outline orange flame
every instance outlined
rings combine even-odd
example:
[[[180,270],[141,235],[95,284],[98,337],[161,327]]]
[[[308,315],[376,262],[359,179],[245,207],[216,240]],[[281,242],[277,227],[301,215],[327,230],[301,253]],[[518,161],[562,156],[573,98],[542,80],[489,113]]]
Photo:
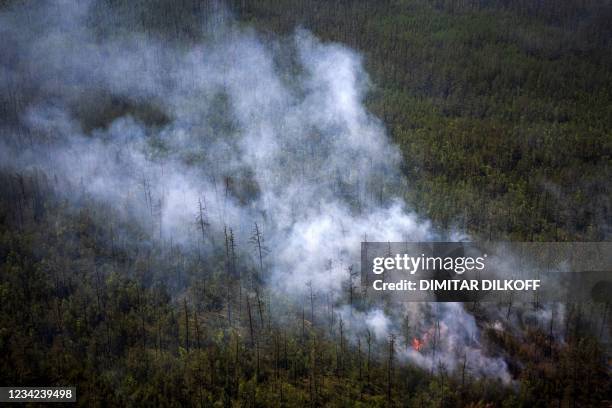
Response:
[[[424,342],[420,340],[417,338],[413,338],[411,344],[414,350],[416,351],[420,351],[424,345]]]

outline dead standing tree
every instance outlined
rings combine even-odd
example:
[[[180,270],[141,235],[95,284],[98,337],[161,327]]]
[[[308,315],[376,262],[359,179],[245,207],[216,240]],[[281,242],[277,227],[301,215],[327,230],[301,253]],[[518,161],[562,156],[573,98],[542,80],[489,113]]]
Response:
[[[231,272],[230,249],[230,241],[227,226],[224,226],[225,246],[225,262],[226,284],[226,291],[227,313],[227,317],[230,327],[232,323],[231,312]]]
[[[238,279],[239,290],[238,299],[238,316],[241,317],[242,307],[242,288],[241,273],[237,266],[237,258],[236,251],[235,236],[233,232],[232,228],[230,228],[229,237],[229,241],[230,269],[233,277]]]
[[[259,283],[263,275],[264,268],[263,261],[265,255],[267,254],[268,250],[264,243],[264,236],[258,224],[254,223],[253,233],[249,240],[249,241],[254,247],[257,254],[259,265],[259,273],[252,276],[252,285],[255,292],[259,314],[262,329],[264,325],[263,310],[259,287]]]
[[[372,335],[370,329],[366,329],[367,354],[366,377],[366,382],[369,387],[370,380],[371,358]]]
[[[184,299],[184,309],[185,329],[185,349],[188,353],[190,348],[189,335],[189,313],[186,299]]]
[[[389,340],[389,353],[388,357],[387,378],[387,400],[388,406],[392,406],[392,388],[393,368],[395,349],[395,335],[391,333]]]
[[[254,246],[257,253],[259,264],[259,276],[255,276],[258,281],[263,275],[263,259],[268,250],[264,244],[264,237],[262,232],[258,224],[254,222],[254,227],[252,237],[251,235],[250,241]]]
[[[210,224],[208,221],[208,216],[206,208],[206,201],[199,198],[198,201],[198,213],[196,218],[196,222],[201,234],[202,238],[202,243],[204,244],[208,238],[214,247],[214,241],[213,234],[209,233],[210,228]]]
[[[358,274],[354,269],[352,264],[348,268],[348,276],[349,274],[348,283],[348,289],[350,313],[351,317],[353,314],[353,307],[355,294],[355,290],[354,279]]]
[[[314,327],[314,297],[313,286],[312,281],[308,281],[306,284],[309,290],[310,307],[311,311],[311,317],[310,322],[312,327]]]

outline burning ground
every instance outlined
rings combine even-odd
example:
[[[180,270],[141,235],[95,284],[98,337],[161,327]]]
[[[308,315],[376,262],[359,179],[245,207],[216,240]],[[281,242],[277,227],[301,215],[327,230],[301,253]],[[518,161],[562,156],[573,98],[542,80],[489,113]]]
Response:
[[[442,381],[449,374],[479,381],[498,381],[515,388],[531,355],[512,348],[530,333],[548,333],[549,358],[564,350],[570,328],[564,307],[443,304],[379,304],[371,302],[356,286],[359,244],[364,239],[383,241],[417,241],[466,238],[462,231],[439,231],[409,209],[401,198],[410,185],[400,174],[400,151],[388,139],[382,122],[365,109],[363,102],[371,85],[358,53],[339,44],[321,42],[309,32],[297,29],[289,38],[264,35],[234,21],[223,7],[213,7],[196,42],[178,44],[147,32],[87,28],[102,10],[99,2],[56,2],[14,4],[0,14],[1,47],[2,141],[0,149],[7,200],[2,211],[7,233],[3,248],[3,281],[15,283],[10,267],[25,271],[18,281],[27,286],[49,281],[45,297],[51,312],[40,331],[44,344],[72,356],[73,350],[103,350],[106,360],[89,362],[94,367],[110,364],[110,355],[161,362],[194,351],[192,388],[212,399],[240,399],[261,381],[270,381],[271,396],[284,390],[270,379],[294,376],[290,390],[313,403],[322,398],[321,385],[332,371],[339,378],[359,370],[359,382],[371,396],[381,392],[369,376],[376,372],[382,382],[385,363],[389,372],[416,366]],[[110,322],[124,312],[136,321],[137,335]],[[15,309],[20,301],[33,306],[30,287],[7,304]],[[19,337],[2,334],[7,354],[15,355]],[[118,375],[111,365],[98,381],[111,385]],[[236,373],[240,357],[249,362],[244,370],[244,386]],[[31,381],[50,375],[43,370],[30,377],[25,369],[17,374]],[[61,264],[66,261],[82,275],[66,276]],[[204,380],[197,363],[210,365],[211,377]],[[99,335],[102,340],[80,345],[79,338]],[[32,249],[16,235],[31,233]],[[70,322],[81,306],[85,310],[77,322]],[[36,273],[29,273],[28,258],[34,259]],[[576,325],[593,325],[590,315]],[[46,246],[42,229],[53,237]],[[260,357],[260,349],[274,357]]]

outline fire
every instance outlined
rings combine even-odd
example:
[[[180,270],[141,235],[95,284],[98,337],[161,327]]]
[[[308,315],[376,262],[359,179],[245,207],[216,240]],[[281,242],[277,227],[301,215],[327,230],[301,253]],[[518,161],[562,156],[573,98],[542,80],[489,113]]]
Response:
[[[419,351],[421,350],[424,345],[424,342],[417,338],[413,338],[411,344],[414,350]]]

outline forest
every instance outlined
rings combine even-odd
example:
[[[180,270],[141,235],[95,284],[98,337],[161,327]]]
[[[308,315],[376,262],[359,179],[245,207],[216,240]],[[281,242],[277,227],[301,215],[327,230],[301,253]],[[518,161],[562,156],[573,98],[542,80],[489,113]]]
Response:
[[[326,407],[606,407],[612,402],[610,303],[399,303],[372,299],[359,283],[360,241],[609,241],[611,228],[612,64],[612,2],[605,0],[510,1],[506,0],[271,0],[249,1],[1,0],[0,5],[0,255],[0,386],[75,386],[79,406]]]

